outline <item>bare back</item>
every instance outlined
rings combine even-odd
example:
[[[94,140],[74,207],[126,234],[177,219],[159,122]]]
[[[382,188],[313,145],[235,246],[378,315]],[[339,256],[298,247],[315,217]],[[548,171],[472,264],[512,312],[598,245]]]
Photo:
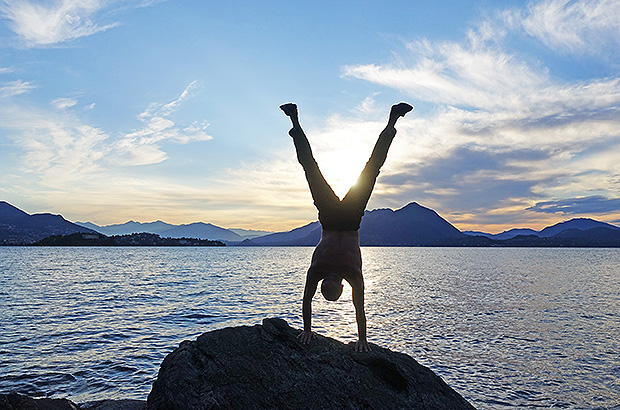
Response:
[[[321,239],[314,251],[309,271],[319,279],[323,279],[328,273],[335,273],[350,282],[355,277],[359,278],[361,276],[362,266],[361,253],[359,243],[359,231],[346,231],[324,230],[323,229]]]

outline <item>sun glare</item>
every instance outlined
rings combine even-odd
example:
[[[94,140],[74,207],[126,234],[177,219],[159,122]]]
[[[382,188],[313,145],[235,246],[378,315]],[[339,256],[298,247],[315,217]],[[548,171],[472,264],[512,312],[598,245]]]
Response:
[[[328,155],[323,165],[319,165],[325,178],[340,199],[344,197],[353,184],[355,184],[364,166],[367,159],[362,155],[356,155],[350,154],[345,156],[341,155]]]

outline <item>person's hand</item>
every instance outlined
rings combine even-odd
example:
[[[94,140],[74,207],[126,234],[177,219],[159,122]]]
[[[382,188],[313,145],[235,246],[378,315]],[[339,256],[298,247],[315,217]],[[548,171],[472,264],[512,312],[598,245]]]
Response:
[[[367,341],[365,340],[358,340],[355,344],[355,351],[358,352],[368,352],[371,350],[369,345]]]
[[[310,331],[302,331],[297,337],[301,342],[302,344],[306,345],[310,343],[313,339],[316,339],[316,335],[314,332]]]

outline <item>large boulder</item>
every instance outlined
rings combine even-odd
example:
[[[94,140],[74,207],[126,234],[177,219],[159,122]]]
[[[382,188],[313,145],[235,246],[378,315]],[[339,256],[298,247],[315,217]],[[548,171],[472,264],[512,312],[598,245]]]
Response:
[[[429,369],[419,364],[410,356],[373,345],[369,353],[356,353],[352,347],[330,338],[319,336],[308,346],[302,346],[296,337],[300,331],[292,328],[282,319],[265,319],[262,325],[227,328],[205,333],[193,341],[185,341],[164,359],[147,401],[149,410],[261,409],[441,409],[449,410],[474,409],[469,403]]]
[[[0,394],[0,410],[80,410],[80,408],[74,403],[66,399],[60,399],[42,398],[36,399],[16,393],[9,393],[7,394]]]
[[[80,409],[83,410],[147,410],[146,401],[142,400],[126,399],[118,399],[114,400],[107,400],[93,401],[80,404]]]
[[[78,405],[67,399],[37,398],[33,398],[23,395],[15,393],[10,393],[6,394],[0,394],[0,410],[147,410],[146,401],[142,400],[123,399],[117,400],[104,400],[82,403]]]

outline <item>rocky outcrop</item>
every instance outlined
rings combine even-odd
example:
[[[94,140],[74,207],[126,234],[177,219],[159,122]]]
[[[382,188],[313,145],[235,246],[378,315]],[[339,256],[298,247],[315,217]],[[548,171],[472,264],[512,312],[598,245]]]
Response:
[[[84,403],[78,405],[67,399],[35,398],[13,393],[8,394],[0,394],[0,410],[146,410],[146,402],[142,400],[120,399],[122,400],[103,400]]]
[[[0,394],[0,410],[80,410],[80,408],[74,403],[66,399],[55,399],[47,398],[35,399],[19,394],[9,393],[11,394]]]
[[[116,400],[103,400],[84,403],[80,405],[80,410],[147,410],[146,401],[142,400],[122,399],[118,399]]]
[[[264,409],[444,409],[449,410],[474,409],[469,403],[429,369],[419,364],[410,356],[373,345],[370,353],[357,353],[349,346],[330,338],[319,336],[308,346],[302,346],[296,337],[300,330],[292,329],[283,319],[265,319],[262,325],[227,328],[205,333],[193,341],[185,341],[165,358],[147,401],[149,410]]]

